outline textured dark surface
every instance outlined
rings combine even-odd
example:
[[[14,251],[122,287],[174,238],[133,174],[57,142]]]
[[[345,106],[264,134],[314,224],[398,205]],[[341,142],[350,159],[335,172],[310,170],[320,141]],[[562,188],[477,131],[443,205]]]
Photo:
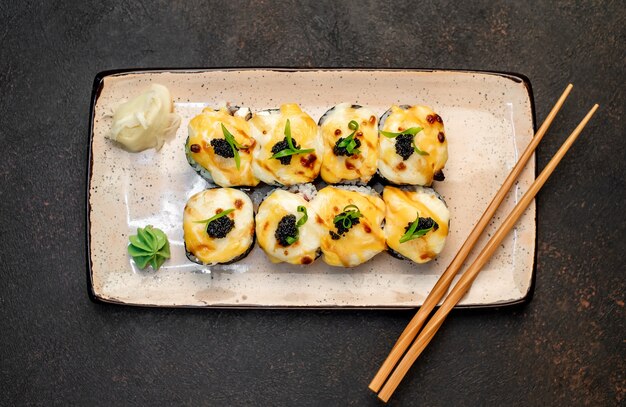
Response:
[[[262,1],[247,4],[231,1],[207,5],[197,1],[162,1],[154,2],[51,1],[40,4],[28,1],[0,2],[0,219],[0,404],[120,405],[124,404],[287,405],[378,405],[366,386],[413,313],[385,311],[255,311],[140,309],[90,303],[85,279],[85,185],[89,99],[94,75],[101,70],[129,67],[295,66],[432,67],[515,71],[525,74],[532,80],[538,120],[542,120],[568,81],[576,87],[538,152],[538,167],[543,167],[565,136],[595,101],[602,108],[538,197],[538,261],[535,295],[529,304],[512,308],[455,312],[394,395],[391,405],[449,406],[454,405],[617,405],[626,401],[625,218],[626,147],[624,121],[625,12],[623,2],[487,2],[352,2],[318,1],[307,5]]]

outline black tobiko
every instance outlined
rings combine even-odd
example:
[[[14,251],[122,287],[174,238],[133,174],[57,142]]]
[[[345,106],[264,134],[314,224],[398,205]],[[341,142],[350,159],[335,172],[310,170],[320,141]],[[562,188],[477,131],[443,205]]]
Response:
[[[234,221],[227,216],[223,216],[209,222],[207,226],[207,234],[212,238],[224,238],[234,227]]]
[[[402,134],[397,136],[396,140],[395,149],[397,154],[401,156],[403,160],[407,160],[415,151],[413,145],[414,136],[410,134]]]
[[[279,244],[286,247],[292,244],[294,239],[298,236],[298,229],[296,223],[296,215],[290,214],[283,217],[279,222],[275,233],[275,237]]]

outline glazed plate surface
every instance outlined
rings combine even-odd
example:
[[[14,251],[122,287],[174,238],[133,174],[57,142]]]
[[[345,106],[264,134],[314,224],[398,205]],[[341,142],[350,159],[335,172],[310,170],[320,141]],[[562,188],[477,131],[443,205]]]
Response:
[[[95,81],[92,114],[87,220],[88,268],[91,295],[98,300],[132,305],[176,307],[303,307],[394,308],[417,307],[422,303],[473,227],[534,133],[532,98],[528,80],[513,74],[461,71],[379,70],[328,70],[229,69],[223,70],[185,70],[131,71],[99,74]],[[360,267],[345,269],[327,266],[320,259],[308,266],[272,264],[257,245],[243,261],[227,266],[206,267],[188,261],[185,255],[182,232],[183,209],[189,197],[208,186],[186,162],[184,150],[188,122],[204,108],[227,103],[257,110],[276,107],[283,103],[296,102],[316,120],[330,107],[345,102],[369,106],[380,116],[393,104],[422,104],[430,106],[443,118],[449,147],[449,159],[444,171],[446,179],[433,186],[444,197],[451,211],[451,229],[445,249],[437,259],[425,265],[417,265],[382,253]],[[481,273],[459,306],[488,306],[512,304],[522,301],[529,295],[533,280],[535,248],[535,207],[533,203]],[[146,89],[153,82],[169,87],[182,123],[175,137],[168,140],[160,151],[126,152],[104,137],[111,125],[110,113],[122,100],[129,99]],[[137,269],[127,254],[128,236],[149,223],[165,231],[170,240],[172,257],[158,272]],[[535,178],[534,156],[497,213],[478,247],[482,246]]]

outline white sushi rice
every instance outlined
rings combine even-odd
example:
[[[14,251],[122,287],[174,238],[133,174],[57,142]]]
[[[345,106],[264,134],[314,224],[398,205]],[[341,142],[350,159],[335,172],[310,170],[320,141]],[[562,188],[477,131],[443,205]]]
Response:
[[[350,185],[345,184],[341,185],[333,185],[333,187],[346,190],[351,191],[357,192],[366,195],[375,196],[380,197],[380,195],[376,190],[369,186],[365,185]]]
[[[317,194],[317,190],[315,186],[311,183],[306,183],[302,184],[296,184],[285,189],[289,192],[296,193],[300,195],[308,202],[315,198]]]

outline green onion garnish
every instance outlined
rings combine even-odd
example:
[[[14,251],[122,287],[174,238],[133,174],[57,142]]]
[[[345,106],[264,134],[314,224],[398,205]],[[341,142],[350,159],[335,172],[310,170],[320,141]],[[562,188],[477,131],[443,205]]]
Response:
[[[355,204],[350,204],[343,208],[342,212],[334,217],[333,221],[334,225],[341,222],[345,229],[350,229],[352,226],[354,220],[364,216],[363,215]]]
[[[423,236],[434,228],[436,224],[433,220],[430,227],[417,230],[420,221],[419,212],[417,214],[415,221],[413,221],[411,225],[404,235],[400,238],[399,243],[403,243]]]
[[[380,133],[386,137],[391,138],[395,138],[403,134],[408,134],[413,136],[413,140],[412,144],[416,153],[420,155],[429,155],[429,153],[421,149],[416,145],[415,140],[415,135],[424,129],[420,127],[412,127],[404,131],[395,133],[396,132],[390,132],[379,130]]]
[[[354,130],[351,134],[340,142],[337,146],[341,148],[345,148],[347,152],[351,155],[360,154],[360,150],[356,146],[356,142],[354,136],[360,125],[355,121],[351,120],[348,125],[349,129]]]
[[[429,153],[418,148],[415,142],[415,138],[414,136],[412,143],[415,152],[420,155],[429,155]]]
[[[303,206],[298,206],[296,210],[304,215],[297,221],[296,226],[299,227],[303,226],[307,221],[308,220],[308,216],[306,208]]]
[[[287,140],[288,148],[280,151],[270,157],[277,159],[297,154],[301,154],[313,152],[315,149],[298,149],[294,147],[293,141],[291,135],[290,119],[287,119],[284,134]]]
[[[391,132],[379,130],[380,133],[385,136],[389,138],[394,138],[400,135],[405,134],[415,135],[423,130],[421,127],[412,127],[404,131],[395,133],[396,132]]]
[[[244,146],[237,142],[234,136],[227,130],[225,126],[221,122],[221,125],[225,140],[227,141],[231,148],[233,152],[237,170],[240,169],[240,162],[239,149],[246,149],[249,147]]]
[[[297,228],[299,228],[304,225],[307,221],[308,220],[308,216],[307,211],[305,207],[300,205],[300,206],[296,207],[298,212],[303,214],[303,215],[296,223]],[[286,242],[290,245],[296,242],[299,238],[299,233],[297,233],[295,237],[289,236],[286,237]]]
[[[210,218],[203,220],[198,221],[194,221],[194,223],[202,223],[207,224],[215,220],[227,215],[235,210],[234,208],[229,208],[231,209],[224,210],[218,213]]]

